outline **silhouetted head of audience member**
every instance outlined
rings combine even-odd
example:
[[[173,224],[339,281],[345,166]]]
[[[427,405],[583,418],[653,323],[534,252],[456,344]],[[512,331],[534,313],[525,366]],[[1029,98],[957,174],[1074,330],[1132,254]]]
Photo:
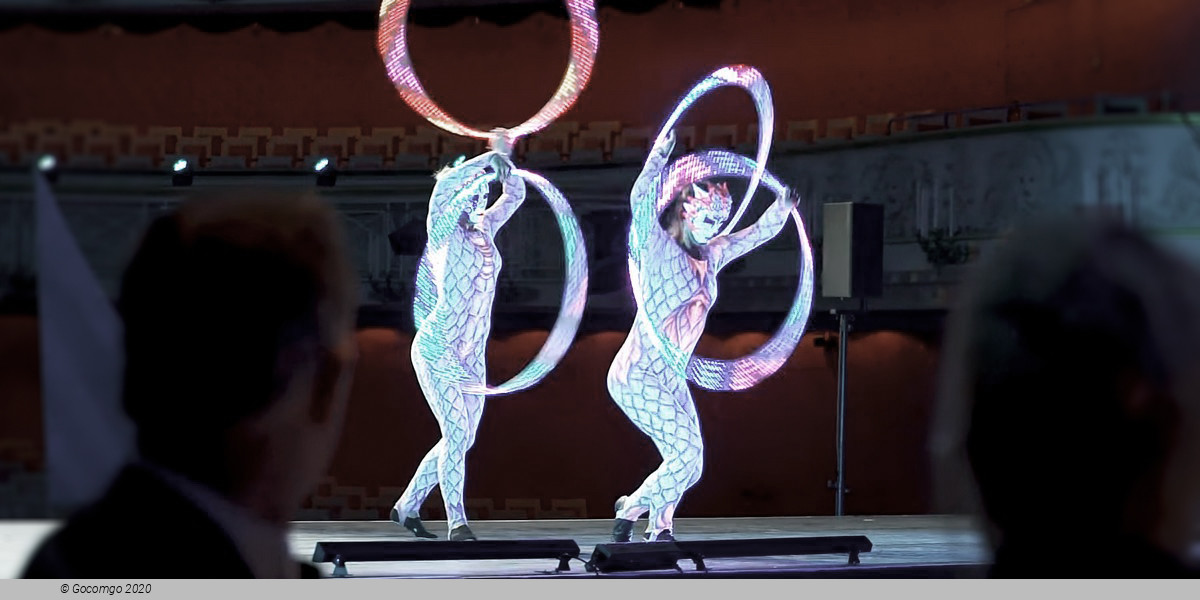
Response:
[[[949,323],[944,348],[942,388],[933,451],[941,473],[954,473],[955,462],[973,477],[977,502],[988,522],[997,576],[1168,576],[1186,571],[1187,551],[1197,538],[1197,397],[1200,368],[1200,276],[1188,263],[1109,215],[1087,214],[1042,223],[1016,235],[978,264]]]
[[[357,291],[336,211],[315,196],[250,192],[194,198],[153,222],[124,275],[118,306],[125,324],[126,363],[123,405],[137,427],[138,448],[142,458],[219,492],[272,522],[287,523],[327,468],[341,431],[345,403],[356,356],[353,333]]]

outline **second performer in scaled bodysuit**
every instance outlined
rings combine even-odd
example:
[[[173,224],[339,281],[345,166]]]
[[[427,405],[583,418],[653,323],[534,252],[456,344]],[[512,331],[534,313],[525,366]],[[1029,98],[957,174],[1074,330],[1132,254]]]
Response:
[[[446,512],[450,540],[476,540],[468,525],[463,504],[466,453],[473,445],[486,396],[467,391],[486,385],[485,351],[491,327],[492,307],[502,260],[493,238],[525,200],[525,184],[504,154],[493,151],[439,173],[431,198],[427,223],[428,241],[418,269],[414,316],[417,329],[411,348],[411,359],[420,386],[438,424],[442,436],[420,463],[413,478],[391,512],[391,519],[420,537],[437,538],[424,527],[418,515],[421,506],[434,487],[440,485]],[[491,208],[487,208],[490,176],[502,180],[503,193]],[[488,162],[492,164],[490,175],[483,175]]]
[[[617,500],[613,541],[629,542],[636,519],[650,512],[645,540],[673,540],[673,516],[683,494],[701,478],[704,449],[699,423],[685,371],[717,296],[717,273],[725,266],[778,235],[797,199],[785,189],[755,224],[728,235],[719,234],[731,214],[732,200],[725,186],[704,182],[687,186],[666,211],[665,228],[656,207],[666,164],[674,143],[673,133],[653,149],[630,195],[633,214],[628,243],[631,280],[638,303],[638,316],[607,374],[607,390],[626,416],[655,443],[663,462],[634,492]]]

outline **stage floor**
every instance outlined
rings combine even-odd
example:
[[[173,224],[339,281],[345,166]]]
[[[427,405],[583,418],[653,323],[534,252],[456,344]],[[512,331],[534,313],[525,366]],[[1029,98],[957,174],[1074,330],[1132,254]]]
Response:
[[[957,516],[857,516],[853,517],[804,517],[676,519],[676,535],[681,541],[694,540],[853,535],[866,535],[874,545],[871,552],[861,554],[859,566],[848,566],[846,554],[706,560],[707,573],[696,573],[691,560],[679,560],[680,572],[654,572],[653,576],[909,577],[982,577],[988,556],[984,541],[968,518]],[[554,574],[555,560],[430,561],[379,563],[349,563],[347,568],[351,577],[594,577],[598,575],[586,572],[581,561],[573,561],[570,573]],[[581,547],[581,558],[587,561],[596,545],[610,541],[611,520],[530,520],[526,521],[475,521],[470,526],[480,539],[497,540],[541,539],[573,539]],[[317,541],[416,540],[412,535],[390,522],[342,522],[295,522],[291,542],[293,554],[310,560]],[[425,524],[434,533],[445,535],[445,522],[430,521]],[[644,576],[649,574],[613,573],[601,577]],[[317,565],[326,576],[332,573],[331,564]],[[635,526],[635,536],[645,531],[644,519]]]
[[[690,560],[679,560],[680,572],[620,573],[598,575],[604,577],[654,576],[763,577],[982,577],[988,554],[983,540],[969,518],[957,516],[858,516],[850,517],[804,517],[676,519],[677,535],[681,541],[692,540],[852,535],[866,535],[874,545],[871,552],[861,554],[861,565],[848,566],[846,554],[707,560],[708,573],[697,573]],[[484,560],[476,561],[439,561],[348,563],[350,577],[502,577],[597,577],[585,571],[581,561],[573,561],[570,573],[553,574],[557,560]],[[470,524],[479,538],[488,540],[573,539],[581,547],[581,558],[587,561],[596,545],[609,541],[611,520],[532,520],[524,521],[477,521]],[[310,561],[317,541],[364,541],[385,540],[416,541],[412,535],[389,521],[295,522],[290,540],[291,550],[298,559]],[[51,521],[0,521],[0,577],[17,577],[30,551],[58,525]],[[430,531],[444,535],[445,522],[427,521]],[[317,565],[326,576],[332,574],[332,564]],[[634,530],[639,535],[645,529],[644,519]]]

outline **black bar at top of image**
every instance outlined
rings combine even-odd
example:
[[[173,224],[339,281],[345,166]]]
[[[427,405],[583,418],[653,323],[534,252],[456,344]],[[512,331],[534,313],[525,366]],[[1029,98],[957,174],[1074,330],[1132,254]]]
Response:
[[[278,32],[298,32],[331,22],[356,30],[375,30],[378,25],[378,0],[307,0],[265,4],[253,1],[206,4],[161,2],[145,5],[115,2],[108,6],[103,3],[83,7],[70,3],[18,1],[0,2],[0,31],[28,25],[61,32],[81,32],[112,25],[130,33],[148,34],[185,25],[210,33],[231,32],[255,25]],[[566,19],[565,4],[560,0],[416,0],[409,16],[412,25],[423,27],[446,27],[470,18],[501,26],[513,25],[541,12]],[[722,0],[597,0],[598,9],[611,9],[626,13],[640,14],[653,10],[664,4],[677,1],[687,8],[717,9]]]

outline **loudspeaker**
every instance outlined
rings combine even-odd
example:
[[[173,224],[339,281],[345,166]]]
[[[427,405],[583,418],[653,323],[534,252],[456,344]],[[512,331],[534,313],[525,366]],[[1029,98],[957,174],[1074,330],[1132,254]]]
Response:
[[[844,202],[824,204],[824,229],[822,249],[822,295],[826,297],[841,298],[879,297],[882,292],[883,206],[876,204]]]

